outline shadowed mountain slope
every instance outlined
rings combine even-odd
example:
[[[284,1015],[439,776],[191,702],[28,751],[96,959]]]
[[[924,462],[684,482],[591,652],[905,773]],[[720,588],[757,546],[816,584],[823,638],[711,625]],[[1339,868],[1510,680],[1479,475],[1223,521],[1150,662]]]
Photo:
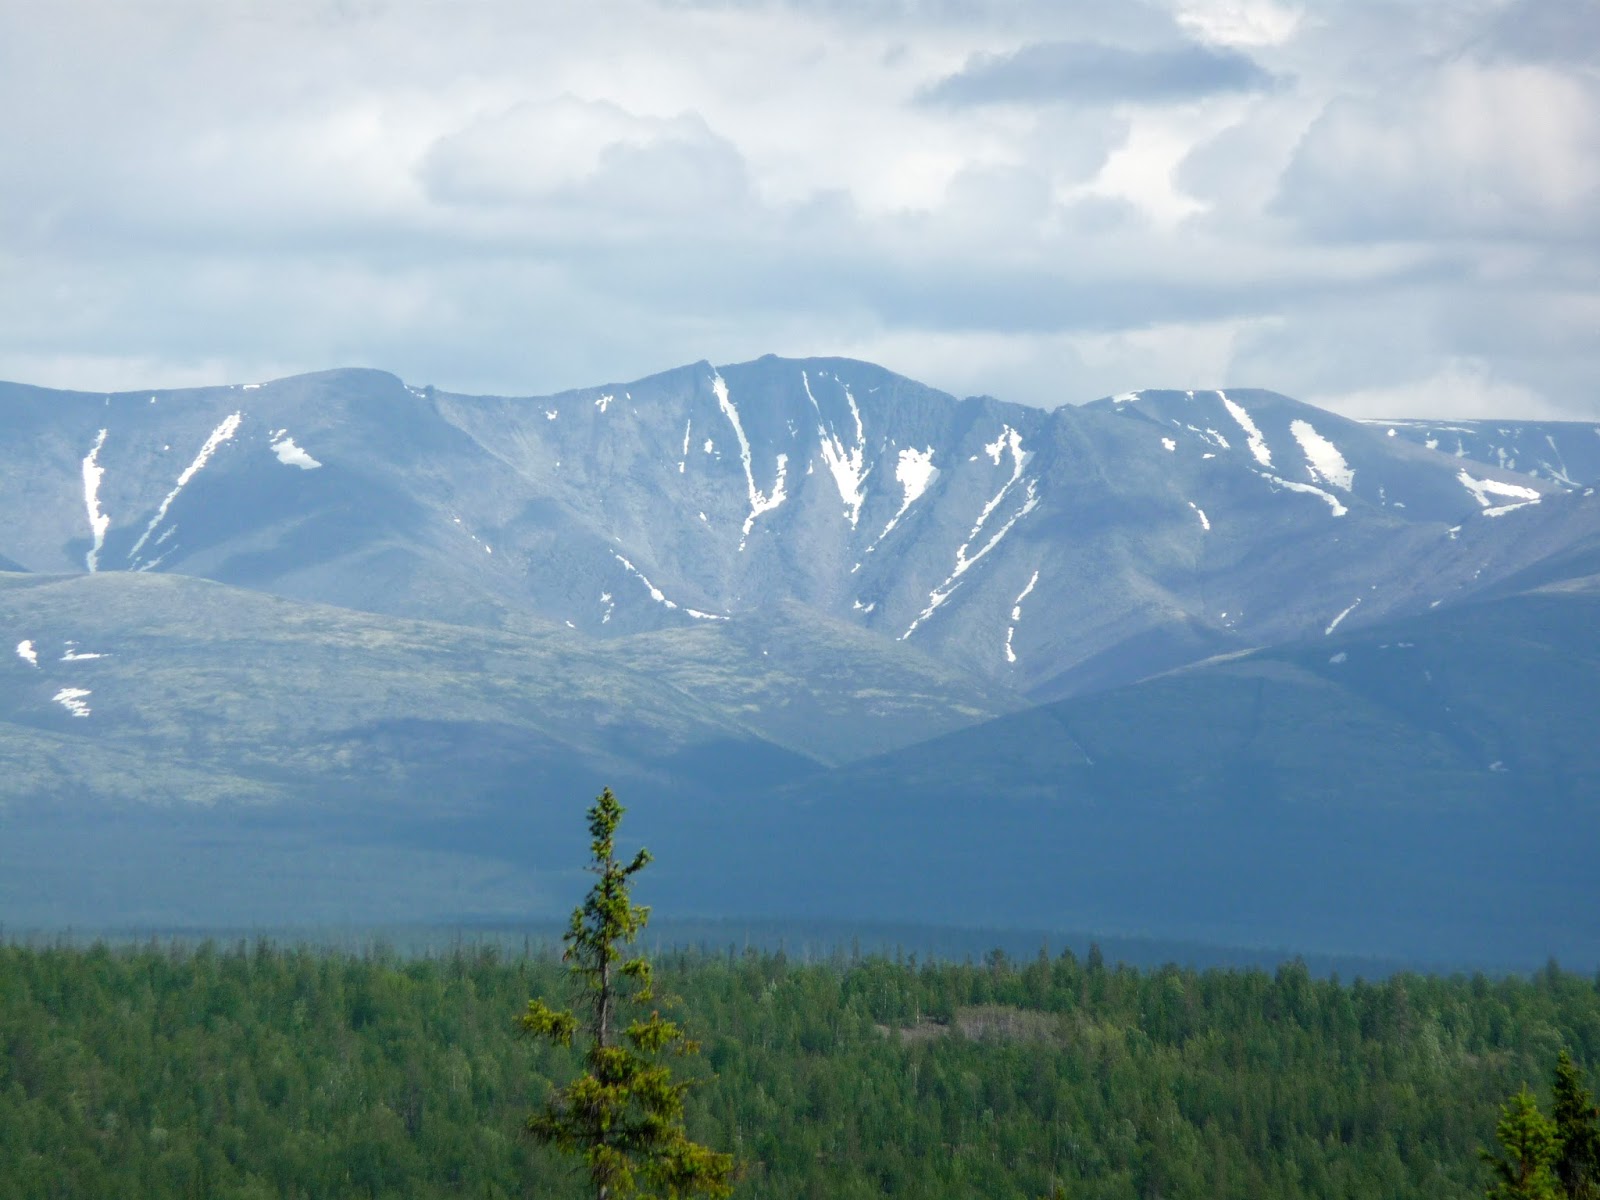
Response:
[[[1600,744],[1592,733],[1600,702],[1600,591],[1590,582],[1472,605],[1205,663],[1097,696],[1044,705],[777,790],[756,807],[750,838],[809,848],[806,872],[728,884],[746,890],[717,902],[740,912],[762,895],[800,893],[816,915],[859,911],[884,918],[1021,921],[1195,938],[1425,956],[1534,963],[1551,952],[1589,963],[1599,957]]]

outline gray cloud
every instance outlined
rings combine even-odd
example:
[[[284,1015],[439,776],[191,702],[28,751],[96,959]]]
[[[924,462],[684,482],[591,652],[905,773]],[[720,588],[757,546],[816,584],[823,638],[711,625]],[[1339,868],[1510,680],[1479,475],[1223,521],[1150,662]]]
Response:
[[[612,104],[563,96],[547,103],[525,103],[440,138],[425,154],[417,172],[432,199],[454,205],[583,207],[592,222],[596,206],[620,218],[628,215],[666,217],[726,208],[745,198],[748,190],[745,163],[736,147],[713,132],[699,114],[687,113],[668,118],[640,117]]]
[[[1587,75],[1543,66],[1488,64],[1459,60],[1395,89],[1333,101],[1306,133],[1283,175],[1276,207],[1319,235],[1344,238],[1462,236],[1593,240],[1600,232],[1600,84]]]
[[[1121,102],[1178,103],[1220,94],[1264,91],[1277,85],[1275,77],[1242,51],[1191,44],[1156,50],[1136,50],[1098,42],[1064,41],[1031,44],[1005,55],[976,55],[959,71],[924,89],[921,98],[927,103],[958,105],[1068,101],[1079,104],[1108,105]]]
[[[1284,0],[1173,0],[1160,8],[1117,0],[729,0],[616,0],[590,7],[489,0],[448,9],[422,0],[281,0],[242,18],[205,0],[167,0],[163,5],[106,7],[98,24],[75,19],[72,5],[36,6],[11,26],[0,100],[0,377],[91,388],[248,379],[343,364],[373,365],[446,388],[523,394],[624,378],[703,357],[728,361],[775,353],[855,353],[949,389],[1054,405],[1140,386],[1262,385],[1353,409],[1599,413],[1600,287],[1595,79],[1562,45],[1582,34],[1547,0],[1532,31],[1507,26],[1501,0],[1352,0],[1296,22]],[[915,97],[958,81],[972,93],[934,104]]]
[[[1480,55],[1492,59],[1502,58],[1592,66],[1595,60],[1595,47],[1600,44],[1600,4],[1593,0],[1517,0],[1501,10],[1473,47]]]

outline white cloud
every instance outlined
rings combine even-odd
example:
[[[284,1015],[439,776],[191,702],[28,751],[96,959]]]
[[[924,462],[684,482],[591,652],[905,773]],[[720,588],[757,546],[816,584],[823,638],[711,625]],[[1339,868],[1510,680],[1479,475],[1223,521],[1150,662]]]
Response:
[[[769,352],[856,353],[942,386],[1051,404],[1140,386],[1247,383],[1352,403],[1413,380],[1488,379],[1470,401],[1595,410],[1593,327],[1600,300],[1600,149],[1593,75],[1572,55],[1573,21],[1556,0],[1419,5],[1398,0],[1297,7],[1280,0],[1112,0],[845,4],[842,0],[612,0],[588,6],[485,0],[466,5],[288,0],[257,8],[175,0],[156,5],[37,6],[8,26],[8,71],[0,75],[0,377],[97,388],[246,380],[342,364],[378,366],[445,387],[524,394],[631,376],[705,356],[727,362]],[[1112,47],[1114,61],[1156,62],[1200,41],[1213,64],[1257,64],[1275,86],[1189,90],[1157,104],[1127,88],[1093,103],[928,104],[918,98],[971,62],[999,62],[1030,44]]]
[[[1176,8],[1177,22],[1196,36],[1218,45],[1252,47],[1277,46],[1291,39],[1300,25],[1303,17],[1301,10],[1267,0],[1180,0]]]
[[[1600,92],[1591,81],[1550,67],[1525,64],[1489,65],[1460,60],[1422,78],[1400,93],[1336,100],[1309,131],[1285,177],[1281,205],[1317,231],[1337,236],[1388,237],[1435,232],[1529,237],[1594,236],[1600,229]]]
[[[1573,413],[1553,405],[1529,389],[1508,380],[1497,378],[1487,363],[1470,359],[1450,360],[1426,377],[1397,381],[1388,385],[1326,395],[1307,395],[1305,400],[1356,417],[1384,418],[1493,417],[1512,414],[1531,419],[1570,419]]]
[[[557,203],[663,213],[721,208],[745,193],[744,165],[736,149],[692,112],[664,118],[635,115],[611,103],[564,96],[545,102],[523,102],[502,113],[477,120],[439,139],[424,155],[418,169],[430,198],[448,204],[529,205]]]
[[[1205,205],[1183,191],[1176,180],[1177,171],[1192,149],[1192,140],[1172,128],[1168,121],[1158,117],[1143,116],[1131,127],[1126,142],[1109,156],[1096,177],[1067,194],[1067,198],[1099,196],[1123,200],[1162,227],[1171,228],[1187,217],[1205,210]]]

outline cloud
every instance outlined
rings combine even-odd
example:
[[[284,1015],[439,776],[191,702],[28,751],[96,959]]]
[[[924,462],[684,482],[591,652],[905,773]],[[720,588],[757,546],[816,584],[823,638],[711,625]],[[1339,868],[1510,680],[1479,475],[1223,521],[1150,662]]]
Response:
[[[1600,7],[1591,0],[1515,0],[1498,13],[1473,47],[1479,55],[1490,60],[1505,59],[1517,61],[1570,64],[1582,67],[1592,66],[1595,56],[1594,47],[1600,43]]]
[[[1008,54],[975,56],[957,73],[941,79],[921,93],[927,103],[954,105],[1067,102],[1092,105],[1112,105],[1125,102],[1153,104],[1179,103],[1219,94],[1264,91],[1277,85],[1275,77],[1240,50],[1192,44],[1165,49],[1137,50],[1102,43],[1062,41],[1030,44]]]
[[[668,118],[640,116],[607,101],[584,101],[569,95],[544,102],[525,102],[440,137],[423,156],[417,172],[429,197],[445,204],[528,207],[543,205],[598,205],[607,210],[663,215],[724,208],[747,193],[746,165],[735,146],[712,131],[699,114],[685,113]]]
[[[1179,24],[1202,40],[1215,44],[1242,46],[1275,46],[1288,41],[1302,24],[1302,12],[1274,3],[1270,0],[1181,0],[1176,15]]]
[[[1276,207],[1321,236],[1352,238],[1415,236],[1432,234],[1593,238],[1600,229],[1600,90],[1592,80],[1545,66],[1482,64],[1459,60],[1403,89],[1366,97],[1336,99],[1308,130],[1284,176]]]
[[[9,27],[0,101],[0,377],[100,388],[246,379],[342,364],[372,365],[442,387],[523,395],[632,376],[703,357],[730,362],[767,353],[857,353],[949,389],[1052,404],[1143,386],[1248,383],[1352,405],[1427,380],[1489,380],[1426,394],[1599,415],[1600,311],[1595,74],[1586,58],[1592,2],[1355,0],[1317,7],[1280,0],[611,0],[597,7],[488,0],[452,7],[421,0],[284,0],[256,7],[170,0],[158,5],[106,7],[91,24],[71,5],[36,5]]]
[[[1482,359],[1450,359],[1427,376],[1396,381],[1374,387],[1326,395],[1306,396],[1308,401],[1361,418],[1492,418],[1515,414],[1520,418],[1561,420],[1573,415],[1526,387],[1497,376]]]

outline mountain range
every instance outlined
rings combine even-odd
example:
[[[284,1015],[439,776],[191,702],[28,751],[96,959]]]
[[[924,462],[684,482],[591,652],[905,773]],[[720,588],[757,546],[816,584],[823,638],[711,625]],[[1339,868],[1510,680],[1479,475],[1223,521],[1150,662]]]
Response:
[[[1600,954],[1593,902],[1597,590],[1600,573],[1600,427],[1580,423],[1353,421],[1265,390],[1139,391],[1052,411],[938,392],[868,363],[768,358],[533,398],[464,397],[363,369],[196,390],[81,394],[0,383],[0,631],[16,649],[0,667],[2,917],[14,924],[185,924],[547,914],[581,849],[574,813],[605,782],[636,807],[637,830],[663,849],[662,892],[681,912],[1026,924],[1481,960]]]

